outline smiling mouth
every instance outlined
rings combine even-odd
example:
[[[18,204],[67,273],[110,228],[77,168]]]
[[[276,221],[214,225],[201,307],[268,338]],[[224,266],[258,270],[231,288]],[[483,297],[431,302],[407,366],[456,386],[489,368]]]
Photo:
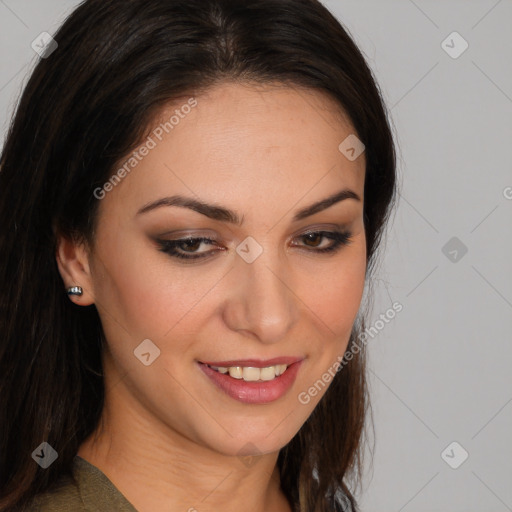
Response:
[[[218,388],[232,398],[240,402],[253,405],[271,403],[285,396],[293,385],[305,357],[280,356],[272,359],[243,359],[197,361],[201,370],[213,383]]]
[[[242,366],[219,367],[207,364],[208,367],[222,374],[226,374],[235,379],[241,380],[242,379],[247,382],[266,381],[271,381],[284,374],[289,366],[286,364],[280,364],[259,368],[260,367]]]

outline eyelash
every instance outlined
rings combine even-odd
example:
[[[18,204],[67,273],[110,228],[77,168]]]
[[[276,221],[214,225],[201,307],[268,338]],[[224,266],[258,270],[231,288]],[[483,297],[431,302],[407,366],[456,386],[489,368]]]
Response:
[[[196,255],[186,255],[176,250],[179,246],[188,242],[193,242],[194,244],[198,242],[212,245],[216,244],[216,240],[205,237],[192,238],[191,236],[183,239],[171,240],[156,240],[161,247],[159,250],[175,258],[187,260],[198,260],[210,256],[214,251],[210,251]],[[299,236],[300,239],[309,236],[320,236],[334,241],[330,247],[319,249],[311,249],[312,252],[321,254],[337,252],[343,246],[349,245],[353,235],[347,231],[312,231]]]

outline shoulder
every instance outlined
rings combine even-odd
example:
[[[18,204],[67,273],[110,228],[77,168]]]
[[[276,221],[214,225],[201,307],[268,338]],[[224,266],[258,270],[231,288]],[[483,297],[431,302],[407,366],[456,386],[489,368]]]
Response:
[[[28,508],[24,508],[23,512],[86,512],[90,511],[101,512],[138,512],[135,508],[121,493],[101,470],[84,459],[77,455],[73,462],[72,475],[63,475],[57,485],[35,497]]]
[[[64,476],[56,487],[36,496],[31,503],[25,510],[27,512],[67,512],[71,511],[76,512],[82,512],[87,510],[81,498],[79,490],[73,479],[69,476]]]

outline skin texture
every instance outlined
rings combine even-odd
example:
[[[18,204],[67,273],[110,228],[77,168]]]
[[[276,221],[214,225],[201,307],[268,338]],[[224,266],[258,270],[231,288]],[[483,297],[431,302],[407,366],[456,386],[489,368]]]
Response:
[[[279,450],[293,438],[323,395],[326,387],[306,404],[299,403],[298,394],[308,390],[345,351],[362,296],[366,269],[366,255],[363,210],[365,154],[350,162],[337,148],[354,129],[331,99],[321,93],[289,86],[221,83],[196,97],[197,105],[101,202],[99,225],[93,248],[60,237],[56,258],[65,286],[82,285],[85,294],[71,299],[78,305],[96,304],[109,348],[104,354],[106,398],[101,426],[80,448],[78,454],[101,469],[139,511],[282,511],[291,509],[280,488],[276,463]],[[268,359],[280,356],[296,356],[304,359],[293,387],[276,402],[254,405],[240,403],[215,387],[196,362],[246,358]],[[235,210],[244,220],[242,227],[215,220],[183,207],[162,207],[137,216],[138,209],[150,202],[176,193]],[[180,252],[212,253],[209,257],[187,263],[163,253],[153,238],[174,239],[188,235],[215,238],[217,245],[181,246]],[[355,191],[362,201],[348,198],[293,224],[294,212],[344,189]],[[310,230],[336,230],[337,226],[351,231],[351,242],[328,254],[315,253],[315,248],[330,247],[334,241],[320,236],[309,240],[301,235]],[[134,349],[147,338],[161,350],[160,356],[147,367],[134,356]],[[235,248],[250,235],[264,251],[252,264],[242,260]],[[156,126],[186,100],[166,108]],[[249,464],[240,455],[257,455]]]

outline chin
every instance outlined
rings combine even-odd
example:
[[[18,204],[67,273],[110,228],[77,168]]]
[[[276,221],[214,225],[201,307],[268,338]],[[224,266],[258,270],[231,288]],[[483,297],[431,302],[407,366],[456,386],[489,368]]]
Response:
[[[256,427],[253,422],[249,425],[247,419],[240,421],[236,426],[231,422],[232,428],[227,430],[232,436],[223,431],[224,435],[220,438],[214,439],[210,438],[208,444],[216,451],[228,456],[255,456],[279,452],[284,447],[291,441],[302,425],[303,424],[295,425],[293,430],[289,422],[283,421],[284,417],[281,416],[272,422],[266,421],[264,426]]]

